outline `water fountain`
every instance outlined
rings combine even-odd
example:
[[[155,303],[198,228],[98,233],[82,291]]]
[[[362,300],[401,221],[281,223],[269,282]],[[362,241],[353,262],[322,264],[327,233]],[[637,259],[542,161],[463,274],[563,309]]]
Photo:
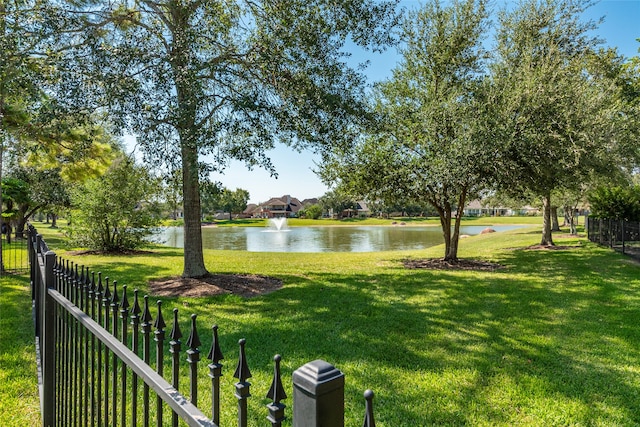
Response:
[[[280,217],[276,218],[269,218],[266,232],[267,231],[277,232],[282,231],[289,231],[287,223],[287,218],[285,217]]]

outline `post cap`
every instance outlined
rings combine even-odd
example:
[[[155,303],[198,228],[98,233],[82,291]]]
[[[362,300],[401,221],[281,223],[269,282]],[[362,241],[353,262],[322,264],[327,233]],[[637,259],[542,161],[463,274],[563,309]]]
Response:
[[[304,365],[293,372],[293,386],[313,395],[317,395],[324,394],[333,390],[344,386],[344,374],[339,370],[329,363],[323,360],[315,360]]]

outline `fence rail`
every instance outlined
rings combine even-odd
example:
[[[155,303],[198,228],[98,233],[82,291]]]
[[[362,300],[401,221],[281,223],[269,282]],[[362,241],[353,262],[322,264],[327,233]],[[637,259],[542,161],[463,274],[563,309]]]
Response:
[[[196,315],[191,316],[185,354],[189,380],[189,399],[179,391],[182,344],[177,308],[172,311],[173,325],[167,336],[161,301],[156,304],[156,318],[152,318],[148,295],[143,297],[142,306],[137,289],[133,293],[133,303],[129,303],[130,294],[126,287],[92,272],[87,268],[64,260],[51,251],[33,227],[29,226],[29,255],[39,372],[42,418],[43,426],[134,426],[164,425],[165,408],[169,408],[171,415],[170,425],[177,426],[180,421],[188,425],[218,427],[220,420],[220,381],[223,357],[218,338],[218,328],[214,324],[211,347],[206,357],[211,361],[207,366],[211,385],[211,419],[198,409],[198,368],[201,354]],[[293,372],[293,427],[344,426],[344,374],[321,359],[306,364]],[[246,427],[248,422],[247,399],[251,396],[249,379],[251,375],[245,356],[245,339],[238,342],[238,362],[234,375],[239,427]],[[267,397],[271,402],[266,406],[265,414],[272,426],[277,427],[285,420],[286,406],[281,402],[287,397],[281,380],[280,365],[281,357],[277,354],[274,358],[274,375]],[[368,389],[365,393],[364,427],[375,427],[372,402],[373,393]],[[171,363],[170,382],[165,379],[164,360],[167,349]],[[155,369],[149,364],[155,350]]]
[[[640,222],[636,222],[612,219],[602,219],[589,217],[587,221],[587,232],[589,240],[595,243],[608,246],[623,253],[640,259]]]

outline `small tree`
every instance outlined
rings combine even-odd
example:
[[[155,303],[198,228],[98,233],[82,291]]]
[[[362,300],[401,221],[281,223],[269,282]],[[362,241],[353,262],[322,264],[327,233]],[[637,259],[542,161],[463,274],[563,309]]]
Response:
[[[136,249],[147,244],[146,238],[152,234],[159,221],[155,200],[160,188],[159,183],[143,168],[136,165],[132,159],[122,156],[115,161],[103,176],[89,181],[78,189],[73,196],[74,218],[71,234],[75,243],[94,250],[113,251],[124,251]]]
[[[491,138],[487,126],[490,117],[482,112],[491,101],[483,99],[488,94],[483,85],[485,51],[482,45],[488,16],[486,0],[453,0],[447,7],[435,0],[426,3],[421,9],[410,14],[404,22],[402,36],[406,43],[402,51],[402,59],[394,70],[392,79],[379,84],[375,93],[376,110],[381,120],[381,129],[360,140],[351,153],[341,154],[333,163],[325,162],[324,179],[328,182],[337,181],[370,200],[380,200],[390,207],[400,202],[400,209],[405,210],[409,202],[429,203],[439,215],[445,246],[444,260],[457,261],[460,221],[467,198],[476,196],[487,184],[486,164],[491,160],[489,150],[484,147]]]
[[[304,213],[300,214],[306,218],[313,219],[319,219],[322,215],[323,210],[321,206],[318,204],[314,204],[304,208],[303,212]]]

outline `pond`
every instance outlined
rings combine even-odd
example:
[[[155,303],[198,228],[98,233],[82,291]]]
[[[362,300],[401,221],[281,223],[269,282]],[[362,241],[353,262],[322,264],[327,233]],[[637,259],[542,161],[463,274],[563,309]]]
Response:
[[[204,248],[220,250],[238,250],[254,252],[366,252],[421,249],[442,244],[443,239],[440,227],[422,226],[320,226],[316,227],[294,227],[277,230],[264,227],[204,227],[202,231]],[[171,247],[183,247],[184,232],[182,227],[167,227],[153,240]],[[487,226],[463,226],[460,235],[477,235]],[[523,227],[520,225],[508,225],[504,226],[491,226],[495,231],[504,231]]]

